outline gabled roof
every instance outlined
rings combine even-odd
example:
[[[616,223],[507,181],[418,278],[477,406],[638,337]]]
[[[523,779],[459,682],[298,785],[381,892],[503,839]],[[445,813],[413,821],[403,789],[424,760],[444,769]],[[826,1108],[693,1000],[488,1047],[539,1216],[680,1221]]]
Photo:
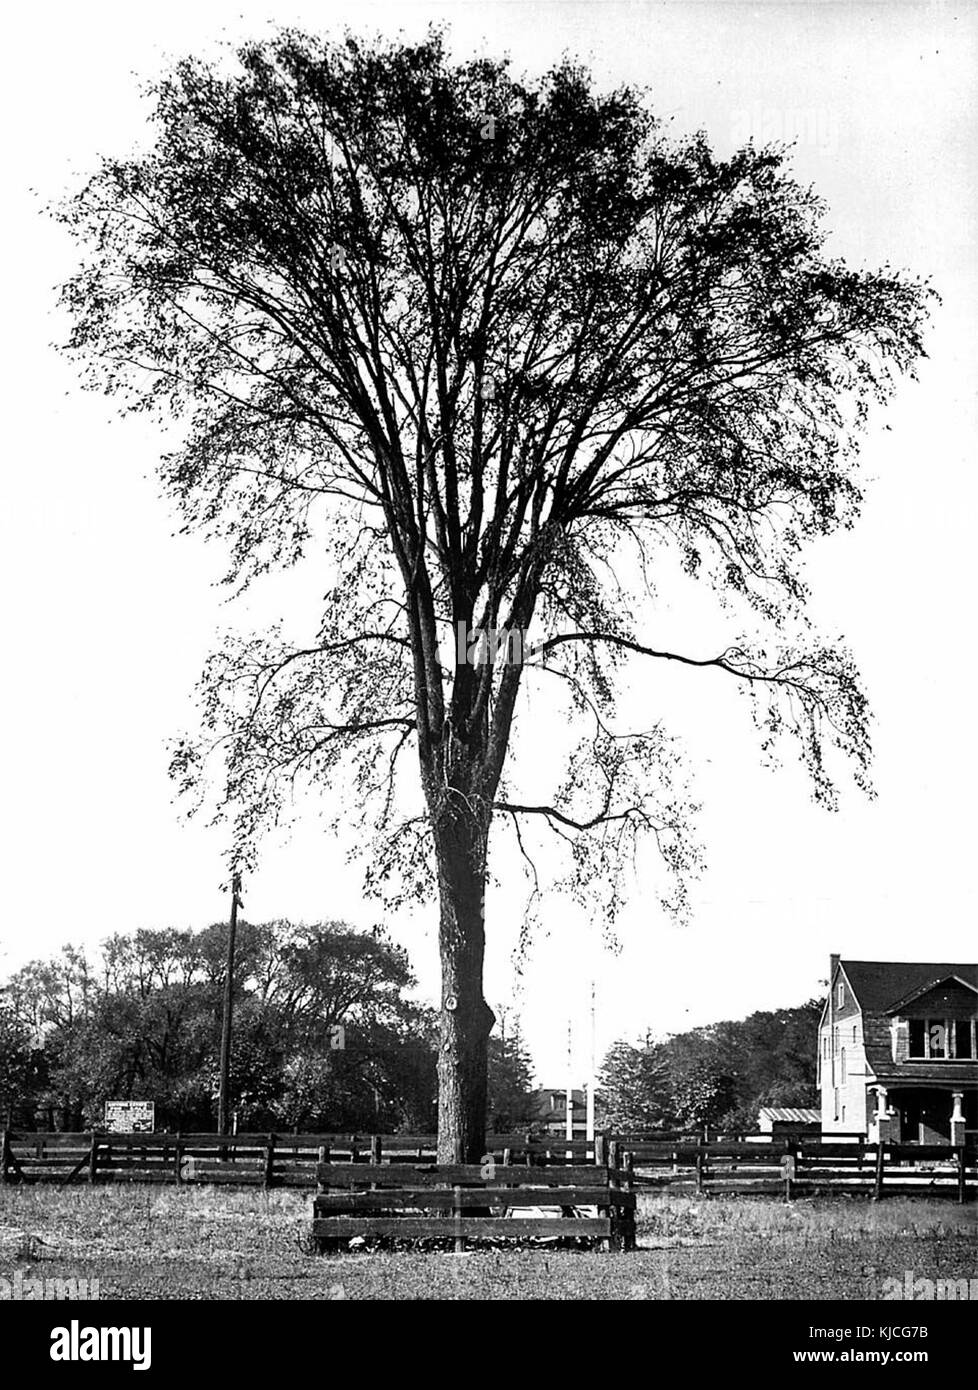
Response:
[[[894,1013],[910,1004],[914,1001],[927,995],[934,989],[942,985],[957,984],[978,994],[978,986],[959,975],[954,974],[930,982],[915,989],[894,1004],[889,1007],[888,1012]]]
[[[874,1013],[885,1013],[906,1002],[908,998],[923,993],[928,989],[953,977],[971,988],[978,990],[978,964],[905,962],[857,961],[842,959],[839,963],[862,1010]]]
[[[775,1122],[818,1124],[821,1119],[821,1111],[815,1108],[801,1107],[760,1107],[759,1116]]]
[[[549,1106],[551,1098],[555,1099],[560,1106],[564,1107],[566,1103],[566,1088],[538,1087],[532,1094],[536,1100]],[[574,1106],[584,1106],[586,1102],[586,1094],[584,1090],[574,1088],[571,1093]]]

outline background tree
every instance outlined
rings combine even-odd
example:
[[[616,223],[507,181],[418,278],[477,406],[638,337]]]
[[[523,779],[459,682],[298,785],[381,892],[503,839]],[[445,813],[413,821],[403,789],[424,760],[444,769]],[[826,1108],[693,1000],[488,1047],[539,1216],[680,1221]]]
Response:
[[[707,1060],[702,1060],[685,1069],[674,1071],[672,1082],[672,1111],[678,1127],[685,1129],[699,1128],[719,1122],[730,1113],[736,1101],[737,1079],[729,1072]]]
[[[607,1127],[616,1133],[636,1133],[669,1127],[673,1117],[671,1071],[662,1046],[647,1038],[643,1046],[634,1046],[621,1039],[611,1047],[599,1072],[597,1087]]]
[[[240,1126],[306,1125],[313,1128],[397,1128],[411,1120],[433,1124],[434,1046],[430,1014],[406,997],[416,984],[403,954],[379,932],[357,933],[339,922],[296,925],[279,921],[265,924],[241,923],[235,982],[236,1031],[231,1060],[231,1102]],[[106,1099],[154,1099],[159,1126],[210,1129],[215,1114],[224,963],[223,923],[200,930],[143,931],[109,937],[94,960],[71,948],[53,963],[34,962],[17,972],[0,991],[0,1060],[7,1055],[5,1091],[22,1114],[32,1105],[51,1111],[48,1123],[75,1130],[101,1123]],[[25,1052],[27,1038],[43,1035],[43,1048]]]
[[[30,962],[11,977],[2,987],[2,999],[8,1016],[22,1033],[35,1041],[36,1085],[22,1095],[19,1103],[23,1112],[32,1106],[29,1121],[39,1120],[44,1127],[82,1128],[82,1103],[70,1080],[62,1074],[62,1063],[72,1059],[72,1042],[85,1031],[89,1008],[93,998],[93,984],[89,962],[82,950],[66,945],[55,960]]]
[[[489,1043],[488,1066],[488,1125],[493,1134],[510,1133],[531,1123],[534,1118],[533,1068],[517,1021],[511,1028],[508,1035],[491,1037]]]
[[[173,771],[188,790],[202,786],[211,742],[228,760],[217,776],[235,827],[234,864],[248,865],[260,829],[280,814],[298,782],[348,788],[344,806],[377,828],[367,885],[421,898],[437,886],[440,916],[439,1157],[476,1160],[484,1150],[490,1010],[483,997],[484,901],[491,839],[539,822],[569,843],[571,884],[614,913],[620,860],[649,834],[676,876],[676,904],[698,859],[675,750],[660,723],[630,736],[612,727],[616,669],[630,659],[685,663],[737,682],[754,695],[765,748],[793,733],[820,801],[834,800],[833,746],[867,786],[867,706],[847,651],[806,631],[800,555],[804,542],[852,523],[859,505],[854,448],[868,408],[919,355],[926,289],[891,272],[853,271],[824,254],[817,197],[790,180],[781,150],[747,148],[721,161],[701,137],[670,145],[639,91],[595,92],[586,71],[567,61],[535,85],[514,80],[503,61],[449,62],[438,33],[418,45],[335,44],[290,32],[240,50],[235,71],[186,60],[154,86],[157,144],[135,160],[110,159],[61,214],[90,250],[63,298],[75,321],[70,341],[95,384],[181,428],[162,473],[188,524],[227,543],[233,584],[313,556],[325,603],[318,630],[228,642],[203,677],[203,736],[178,748]],[[716,652],[663,650],[640,597],[672,576],[671,559],[710,585],[730,611],[730,640]],[[553,795],[523,786],[509,752],[531,687],[537,712],[563,706],[588,728]]]
[[[742,1020],[730,1020],[708,1025],[655,1042],[650,1036],[641,1047],[620,1040],[607,1054],[599,1082],[609,1110],[609,1124],[621,1132],[661,1128],[698,1128],[707,1123],[729,1130],[756,1130],[760,1106],[817,1106],[816,1077],[817,1036],[823,1002],[814,999],[794,1008],[757,1012]]]
[[[33,1046],[29,1030],[16,1016],[0,993],[0,1126],[9,1127],[19,1124],[29,1126],[33,1123],[36,1106],[44,1079],[39,1050]]]

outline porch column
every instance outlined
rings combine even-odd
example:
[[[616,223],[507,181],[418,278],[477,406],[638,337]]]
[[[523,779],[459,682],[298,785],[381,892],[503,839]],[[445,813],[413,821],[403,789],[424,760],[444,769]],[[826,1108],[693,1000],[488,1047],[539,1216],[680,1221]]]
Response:
[[[877,1108],[875,1113],[871,1118],[869,1128],[869,1137],[871,1143],[890,1143],[893,1117],[887,1105],[887,1088],[881,1084],[877,1084],[874,1088],[876,1092]]]
[[[953,1106],[950,1125],[951,1145],[957,1147],[963,1146],[965,1142],[965,1119],[963,1113],[963,1091],[954,1091],[952,1095]]]

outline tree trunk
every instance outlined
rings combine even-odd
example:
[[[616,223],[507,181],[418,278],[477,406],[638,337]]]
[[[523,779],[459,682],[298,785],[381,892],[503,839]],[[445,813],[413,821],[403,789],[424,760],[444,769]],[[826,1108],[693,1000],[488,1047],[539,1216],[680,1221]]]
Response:
[[[438,1078],[439,1082],[438,1163],[480,1163],[485,1153],[488,1074],[488,1038],[496,1017],[483,999],[485,853],[487,831],[465,812],[448,817],[434,828],[439,873],[442,998]]]

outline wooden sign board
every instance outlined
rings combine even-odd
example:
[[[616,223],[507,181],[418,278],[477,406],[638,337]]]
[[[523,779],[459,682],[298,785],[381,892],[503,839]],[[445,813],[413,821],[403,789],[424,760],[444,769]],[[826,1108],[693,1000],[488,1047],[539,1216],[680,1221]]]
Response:
[[[155,1129],[155,1103],[151,1101],[129,1100],[127,1101],[106,1101],[105,1106],[104,1128],[111,1133],[153,1133]]]

